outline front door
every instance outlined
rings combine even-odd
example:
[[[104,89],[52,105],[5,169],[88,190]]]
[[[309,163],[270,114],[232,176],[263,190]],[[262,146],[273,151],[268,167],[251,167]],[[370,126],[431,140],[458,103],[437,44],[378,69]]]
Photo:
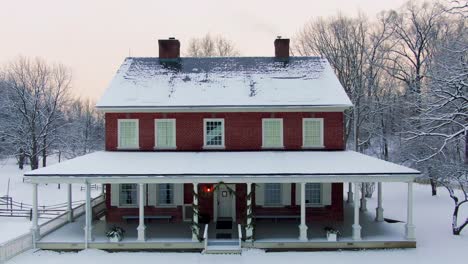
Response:
[[[232,218],[233,216],[233,210],[235,198],[234,194],[230,192],[227,186],[232,190],[235,190],[235,186],[234,184],[230,184],[228,185],[220,185],[217,191],[217,215],[218,219],[221,218]]]

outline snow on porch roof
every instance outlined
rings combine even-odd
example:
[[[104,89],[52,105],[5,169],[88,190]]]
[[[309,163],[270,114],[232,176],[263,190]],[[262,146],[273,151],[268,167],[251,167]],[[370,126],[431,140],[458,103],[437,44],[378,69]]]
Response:
[[[240,176],[245,177],[266,176],[270,178],[277,177],[316,176],[320,177],[345,176],[356,176],[363,175],[385,177],[397,176],[402,177],[406,180],[412,180],[420,172],[406,167],[351,151],[263,151],[241,152],[221,151],[189,152],[139,152],[101,151],[75,158],[58,164],[24,173],[27,178],[33,179],[37,177],[45,178],[53,176],[64,177],[83,177],[87,178],[100,177],[112,178],[117,177],[155,177],[159,176],[168,177],[175,176],[180,177],[211,176],[233,177]]]
[[[290,57],[287,62],[277,60],[271,57],[220,57],[218,58],[181,58],[177,61],[164,61],[157,58],[126,58],[97,105],[101,109],[126,109],[167,108],[172,109],[206,107],[231,107],[235,108],[250,107],[336,107],[347,108],[351,106],[351,102],[326,59],[315,57]]]

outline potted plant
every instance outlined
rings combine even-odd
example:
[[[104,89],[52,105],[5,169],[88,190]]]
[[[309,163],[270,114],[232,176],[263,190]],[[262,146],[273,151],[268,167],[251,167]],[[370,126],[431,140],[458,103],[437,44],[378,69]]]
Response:
[[[114,225],[111,229],[106,232],[106,236],[109,240],[111,242],[118,242],[122,240],[125,232],[125,230],[123,230],[123,228],[115,226]]]
[[[336,242],[339,235],[341,235],[341,233],[337,230],[331,227],[326,227],[323,229],[325,229],[327,237],[327,240],[332,242]]]

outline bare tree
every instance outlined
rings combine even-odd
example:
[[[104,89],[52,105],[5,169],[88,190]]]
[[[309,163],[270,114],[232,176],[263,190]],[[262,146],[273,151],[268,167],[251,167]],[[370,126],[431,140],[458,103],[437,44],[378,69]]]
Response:
[[[220,35],[211,36],[209,33],[204,36],[200,38],[192,38],[189,43],[187,51],[187,55],[191,57],[230,57],[239,56],[239,53],[232,41]]]
[[[4,126],[0,134],[7,142],[15,147],[15,154],[22,152],[30,161],[31,169],[35,169],[39,167],[39,161],[41,154],[43,159],[43,166],[45,166],[49,148],[57,141],[59,130],[63,116],[61,112],[69,97],[69,93],[71,77],[70,71],[62,65],[55,65],[51,66],[41,59],[29,59],[21,57],[8,65],[5,69],[6,92],[8,99],[4,107],[6,115],[1,122]]]

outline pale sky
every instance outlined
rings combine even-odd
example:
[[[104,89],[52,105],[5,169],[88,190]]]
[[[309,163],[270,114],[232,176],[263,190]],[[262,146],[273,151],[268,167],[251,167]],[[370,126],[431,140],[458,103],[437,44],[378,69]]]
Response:
[[[136,56],[152,57],[157,56],[157,39],[162,38],[175,37],[181,41],[182,52],[184,51],[190,38],[201,36],[209,32],[213,34],[221,34],[234,41],[243,56],[273,56],[273,42],[276,36],[291,37],[310,19],[332,15],[338,12],[353,15],[360,11],[372,18],[382,10],[399,8],[406,0],[225,0],[167,0],[163,1],[157,0],[28,0],[0,0],[0,64],[10,61],[19,55],[43,58],[52,63],[59,62],[70,67],[73,73],[73,91],[76,95],[97,100],[106,88],[125,57]]]

